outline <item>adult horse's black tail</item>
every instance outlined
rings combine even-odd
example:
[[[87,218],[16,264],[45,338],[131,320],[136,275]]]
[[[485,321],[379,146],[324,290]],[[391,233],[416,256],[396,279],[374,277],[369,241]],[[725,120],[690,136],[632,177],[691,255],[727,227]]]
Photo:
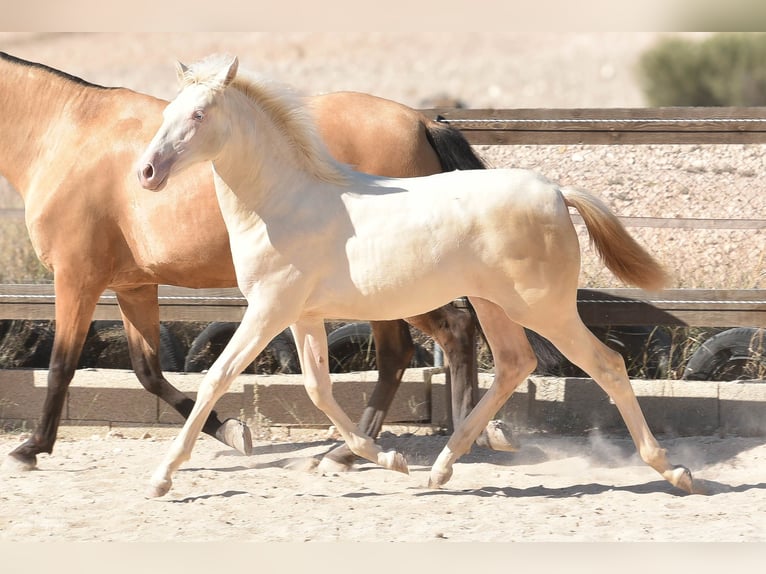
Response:
[[[447,172],[455,170],[486,169],[488,165],[476,153],[468,141],[458,129],[438,120],[425,123],[426,135],[431,146],[435,151],[441,164],[442,171]]]
[[[458,129],[438,119],[425,124],[426,132],[428,140],[438,157],[444,172],[456,170],[485,169],[489,167],[485,161],[477,155],[468,141]],[[545,374],[553,371],[562,363],[563,357],[548,340],[534,332],[525,329],[529,341],[538,359],[537,373]],[[473,315],[479,330],[481,329],[472,307],[469,301],[468,308]]]

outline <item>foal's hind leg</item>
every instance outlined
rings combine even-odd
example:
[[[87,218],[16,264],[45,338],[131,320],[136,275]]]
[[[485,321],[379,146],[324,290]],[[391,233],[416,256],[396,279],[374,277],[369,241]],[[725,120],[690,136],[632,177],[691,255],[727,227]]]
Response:
[[[448,430],[451,434],[460,425],[479,400],[476,342],[477,327],[473,314],[467,310],[461,310],[450,304],[425,314],[408,318],[408,322],[434,339],[444,350],[447,360],[448,368],[447,375],[450,424]],[[491,420],[476,440],[476,445],[500,451],[516,451],[519,447],[518,442],[513,439],[511,431],[501,420]]]
[[[357,426],[364,433],[373,438],[377,437],[382,427],[384,420],[399,387],[405,370],[410,363],[414,352],[414,347],[407,323],[401,320],[392,321],[375,321],[371,323],[375,346],[378,370],[378,381]],[[345,471],[351,467],[356,457],[347,444],[343,443],[323,456],[319,468],[324,471]]]
[[[488,422],[505,403],[516,388],[536,367],[536,359],[522,327],[509,319],[501,307],[486,300],[472,298],[471,300],[493,355],[495,366],[495,375],[493,383],[475,407],[455,431],[433,465],[429,479],[429,487],[438,487],[446,483],[452,475],[452,466],[457,459],[470,450],[471,445],[486,427]]]
[[[117,291],[117,296],[125,327],[132,364],[137,377],[144,388],[170,405],[186,419],[194,406],[194,401],[176,388],[164,377],[160,367],[159,350],[159,310],[157,285],[145,285],[133,289]],[[201,431],[214,437],[243,454],[250,455],[252,450],[252,440],[248,427],[236,419],[228,419],[222,423],[215,411],[211,411]]]
[[[568,317],[559,316],[556,323],[550,322],[541,327],[529,326],[547,338],[573,363],[579,366],[600,385],[613,401],[625,422],[642,460],[658,472],[673,485],[690,493],[696,491],[690,471],[684,467],[671,465],[666,455],[666,450],[660,447],[647,424],[629,380],[623,359],[620,354],[600,342],[584,325],[575,312]]]
[[[306,389],[313,403],[325,413],[338,430],[351,450],[355,454],[389,469],[409,473],[404,456],[395,451],[384,452],[369,436],[357,430],[355,426],[333,397],[329,371],[327,337],[322,320],[304,320],[292,326],[300,361]]]

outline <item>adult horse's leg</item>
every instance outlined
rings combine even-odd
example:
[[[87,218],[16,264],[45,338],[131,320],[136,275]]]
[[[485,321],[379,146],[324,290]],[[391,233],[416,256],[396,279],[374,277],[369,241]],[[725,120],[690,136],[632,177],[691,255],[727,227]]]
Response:
[[[367,405],[357,426],[366,434],[375,438],[380,431],[386,414],[400,385],[404,372],[409,365],[414,354],[414,344],[407,324],[401,320],[393,321],[379,321],[371,322],[372,333],[375,342],[376,358],[379,375],[379,380]]]
[[[167,403],[186,419],[194,407],[194,401],[176,388],[163,376],[160,365],[159,351],[160,347],[159,324],[158,285],[145,285],[139,287],[117,291],[117,296],[125,327],[132,366],[140,382],[147,390]],[[252,454],[252,439],[249,429],[237,419],[228,419],[222,423],[214,409],[205,422],[202,431],[214,437],[243,454]]]
[[[375,321],[370,323],[374,339],[378,370],[378,381],[357,425],[360,430],[372,438],[376,438],[381,430],[387,412],[399,387],[405,370],[411,362],[414,351],[414,344],[407,324],[401,320]],[[324,471],[346,471],[352,466],[356,456],[351,450],[347,443],[343,443],[324,455],[320,463],[320,469]]]
[[[493,356],[495,368],[494,381],[482,398],[459,425],[438,457],[432,468],[429,480],[429,486],[438,487],[447,482],[452,474],[452,466],[457,459],[470,450],[471,445],[487,427],[488,422],[505,403],[513,392],[526,376],[532,373],[536,365],[536,359],[522,327],[509,319],[501,307],[482,299],[470,299],[473,305]]]
[[[69,386],[76,370],[79,359],[98,300],[104,287],[85,284],[79,280],[88,274],[80,271],[71,274],[55,273],[54,290],[56,298],[55,309],[55,332],[49,367],[46,396],[43,408],[42,418],[32,436],[11,452],[7,460],[18,468],[26,470],[34,469],[37,464],[37,454],[52,452]]]

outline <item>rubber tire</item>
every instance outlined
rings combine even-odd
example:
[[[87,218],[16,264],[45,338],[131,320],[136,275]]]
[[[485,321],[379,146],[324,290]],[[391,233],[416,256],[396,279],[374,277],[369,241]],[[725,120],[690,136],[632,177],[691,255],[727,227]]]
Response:
[[[201,372],[209,368],[232,337],[239,324],[235,322],[214,322],[206,326],[193,341],[186,356],[183,369],[187,372]],[[300,366],[291,331],[286,329],[271,341],[259,356],[262,360],[265,354],[272,354],[274,367],[266,371],[261,370],[261,372],[290,374],[300,373]],[[246,367],[244,372],[255,373],[258,359]]]
[[[589,328],[598,339],[614,350],[618,351],[623,357],[630,377],[649,379],[667,376],[668,371],[674,367],[670,363],[671,357],[670,350],[672,342],[671,337],[663,329],[643,326],[619,326],[609,327],[593,326]],[[587,377],[588,375],[578,367],[570,362],[556,349],[551,344],[550,357],[559,356],[558,363],[551,358],[534,373],[542,375],[570,377]],[[648,353],[649,357],[644,363],[643,357]]]
[[[0,339],[0,357],[4,368],[29,368],[48,369],[53,345],[54,333],[53,321],[45,320],[23,320],[6,320],[3,329],[3,335]]]
[[[129,351],[124,326],[121,321],[99,320],[92,322],[79,361],[78,368],[97,368],[132,369]],[[159,331],[160,337],[160,366],[162,371],[171,372],[179,372],[183,366],[183,352],[180,340],[161,322]]]
[[[748,362],[755,361],[762,363],[766,369],[766,329],[742,327],[729,329],[712,336],[701,345],[689,360],[684,370],[683,379],[688,380],[729,381],[749,378],[743,371],[744,367]]]
[[[377,370],[377,366],[375,346],[371,325],[366,322],[353,322],[342,326],[328,334],[328,344],[330,367],[330,372],[335,373],[373,370]],[[432,366],[428,359],[429,354],[421,345],[414,343],[415,348],[410,367],[419,367]]]

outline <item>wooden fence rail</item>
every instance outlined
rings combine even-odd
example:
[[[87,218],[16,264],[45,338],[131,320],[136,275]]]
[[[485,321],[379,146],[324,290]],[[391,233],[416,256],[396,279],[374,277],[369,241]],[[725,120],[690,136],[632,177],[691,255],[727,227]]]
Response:
[[[651,325],[725,327],[749,326],[766,328],[766,290],[734,290],[670,289],[658,294],[649,294],[639,289],[619,288],[615,289],[580,289],[578,293],[578,307],[584,322],[589,325]],[[237,289],[195,289],[165,286],[159,286],[160,313],[162,321],[240,321],[247,302]],[[32,284],[28,285],[0,285],[0,319],[32,319],[49,320],[54,318],[55,297],[52,284]],[[116,295],[107,289],[98,302],[95,319],[120,319]]]
[[[423,110],[428,117],[440,117],[446,122],[460,129],[471,144],[510,145],[546,145],[569,144],[603,145],[610,144],[741,144],[766,143],[766,107],[668,107],[664,108],[559,109],[435,109]]]
[[[766,144],[766,107],[731,108],[727,107],[700,108],[532,109],[440,109],[422,110],[430,117],[438,117],[461,130],[471,144],[510,145],[537,145],[582,144],[588,145],[639,144]],[[590,325],[676,325],[720,327],[752,326],[766,328],[766,290],[729,290],[673,289],[655,296],[636,289],[581,289],[577,300],[584,321]],[[237,289],[190,289],[160,286],[160,312],[163,321],[240,321],[246,301]],[[0,319],[53,319],[55,298],[52,285],[0,285]],[[626,226],[693,228],[698,229],[766,229],[766,213],[763,218],[724,219],[621,217]],[[120,319],[116,296],[108,290],[99,300],[95,319]]]

